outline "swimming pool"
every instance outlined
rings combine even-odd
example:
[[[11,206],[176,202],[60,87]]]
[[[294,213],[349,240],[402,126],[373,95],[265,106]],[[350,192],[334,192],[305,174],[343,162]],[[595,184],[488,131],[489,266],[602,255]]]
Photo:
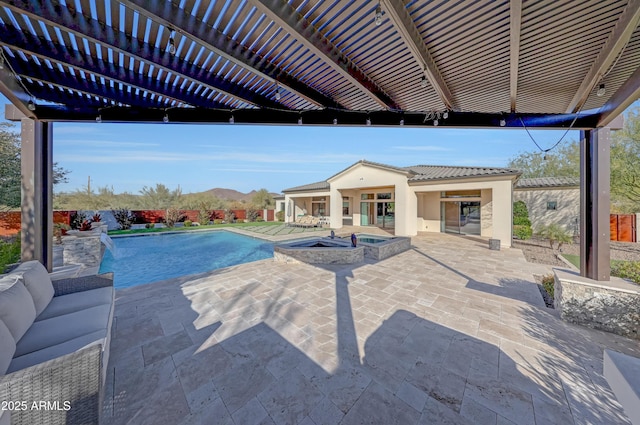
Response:
[[[156,234],[140,236],[114,237],[115,252],[107,250],[100,266],[100,273],[114,272],[114,285],[116,289],[197,273],[273,257],[273,244],[265,241],[225,231],[214,231],[210,232],[190,232],[166,234]]]

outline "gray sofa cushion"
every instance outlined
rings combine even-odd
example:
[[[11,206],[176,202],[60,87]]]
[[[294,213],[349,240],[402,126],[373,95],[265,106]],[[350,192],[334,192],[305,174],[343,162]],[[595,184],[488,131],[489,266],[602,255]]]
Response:
[[[9,330],[4,323],[0,319],[0,375],[5,374],[13,357],[15,352],[16,346],[14,339]]]
[[[12,273],[22,275],[23,283],[33,298],[33,302],[36,310],[36,316],[40,314],[47,306],[54,296],[54,289],[49,275],[45,267],[39,261],[28,261],[19,265]]]
[[[36,322],[63,315],[100,305],[111,305],[114,300],[114,291],[113,287],[104,287],[95,289],[54,297],[44,311],[36,318]]]
[[[36,316],[36,312],[32,297],[22,282],[21,276],[16,274],[10,274],[0,279],[0,318],[4,323],[13,337],[14,341],[19,341],[34,322]]]
[[[20,356],[14,358],[9,367],[7,373],[11,373],[31,366],[39,364],[58,357],[73,353],[87,346],[98,343],[104,343],[106,335],[109,330],[105,328],[55,345],[43,348],[43,349]]]
[[[60,344],[91,333],[104,330],[108,328],[111,316],[112,305],[100,305],[71,313],[35,322],[24,335],[22,339],[17,342],[15,356],[17,357],[49,347]]]

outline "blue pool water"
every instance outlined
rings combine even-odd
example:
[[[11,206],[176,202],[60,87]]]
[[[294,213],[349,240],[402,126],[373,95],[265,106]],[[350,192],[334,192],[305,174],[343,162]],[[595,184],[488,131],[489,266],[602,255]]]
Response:
[[[100,273],[114,272],[114,287],[124,288],[165,279],[203,272],[239,264],[273,257],[273,244],[260,240],[224,231],[214,231],[212,232],[194,232],[170,234],[157,234],[141,236],[113,238],[115,246],[115,254],[109,250],[106,251],[100,267]]]

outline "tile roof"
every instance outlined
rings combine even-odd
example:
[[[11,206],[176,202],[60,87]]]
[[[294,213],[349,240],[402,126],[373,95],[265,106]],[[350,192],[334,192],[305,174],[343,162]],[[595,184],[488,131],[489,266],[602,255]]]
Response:
[[[502,175],[516,175],[521,174],[519,170],[507,168],[489,167],[448,166],[420,165],[405,167],[404,168],[411,171],[417,175],[410,178],[409,182],[453,179]]]
[[[534,188],[561,187],[573,186],[578,187],[580,183],[579,178],[567,177],[543,177],[539,178],[528,178],[520,179],[516,182],[515,189]]]
[[[409,174],[408,182],[414,182],[451,179],[481,177],[503,175],[519,175],[520,171],[508,168],[488,167],[448,166],[418,165],[406,167],[398,167],[380,163],[362,160],[329,177],[330,179],[358,164],[368,165],[381,168],[385,168],[403,173]],[[291,192],[298,192],[327,190],[331,187],[327,180],[319,182],[294,187],[282,190],[286,193]]]
[[[322,182],[317,182],[285,189],[281,192],[287,193],[289,192],[312,191],[329,190],[330,186],[327,181],[320,181]]]

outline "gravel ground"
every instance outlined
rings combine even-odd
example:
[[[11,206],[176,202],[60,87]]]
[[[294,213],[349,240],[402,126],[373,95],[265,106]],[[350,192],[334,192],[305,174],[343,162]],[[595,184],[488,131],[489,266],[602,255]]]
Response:
[[[527,261],[534,263],[547,264],[557,266],[565,266],[566,264],[557,258],[546,240],[532,239],[524,241],[513,241],[513,247],[522,250]],[[611,259],[616,260],[640,261],[640,243],[610,242],[610,251]],[[562,253],[579,255],[580,249],[579,244],[564,244],[562,247]]]

